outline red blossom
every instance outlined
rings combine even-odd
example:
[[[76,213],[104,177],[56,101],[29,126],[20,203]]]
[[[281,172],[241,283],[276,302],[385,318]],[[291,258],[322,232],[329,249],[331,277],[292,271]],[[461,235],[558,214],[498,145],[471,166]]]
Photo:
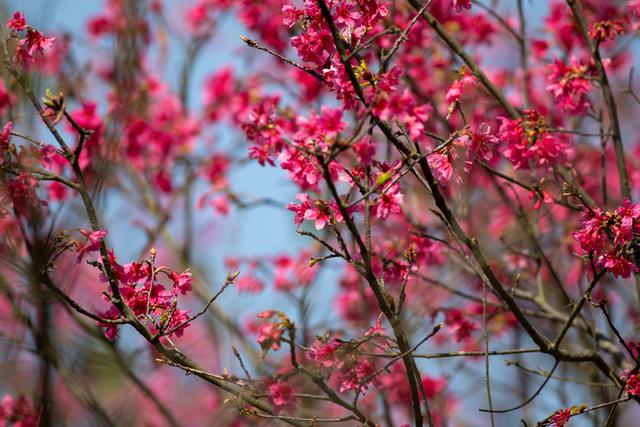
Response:
[[[569,408],[565,408],[567,409],[560,409],[556,411],[556,412],[551,418],[554,427],[565,427],[569,421],[571,413],[571,409]]]
[[[549,204],[553,203],[553,199],[546,191],[542,190],[533,190],[529,192],[528,197],[529,199],[535,201],[533,206],[536,210],[540,208],[542,204]]]
[[[11,18],[7,20],[7,27],[12,30],[17,31],[21,31],[25,29],[28,25],[26,21],[22,12],[16,11]]]
[[[257,341],[263,349],[268,350],[266,349],[278,350],[281,346],[280,342],[282,337],[283,331],[277,324],[271,323],[266,323],[259,327],[259,333]]]
[[[211,22],[210,17],[210,12],[211,8],[208,1],[203,1],[198,3],[197,3],[191,7],[186,11],[185,16],[186,20],[189,25],[191,31],[195,34],[200,34],[206,31],[208,26]]]
[[[374,376],[375,368],[372,362],[367,359],[361,358],[354,363],[354,365],[344,365],[337,376],[337,380],[339,383],[339,391],[342,392],[350,391],[365,394],[370,386],[378,383],[378,379]]]
[[[464,170],[468,173],[471,169],[472,165],[476,162],[486,163],[491,162],[494,158],[495,151],[500,143],[499,139],[492,133],[491,128],[488,124],[483,122],[478,127],[475,131],[469,130],[462,132],[460,136],[452,143],[456,147],[461,147],[466,150],[466,157]]]
[[[77,262],[81,262],[85,254],[89,252],[94,252],[99,250],[102,243],[107,234],[106,230],[89,231],[87,230],[80,230],[80,233],[86,238],[88,243],[82,244],[78,241],[76,245],[77,257]]]
[[[37,56],[43,54],[45,50],[50,49],[55,38],[47,38],[40,32],[29,27],[25,38],[19,40],[17,47],[17,55],[24,63],[35,61]]]
[[[102,141],[104,125],[102,119],[98,113],[98,108],[97,103],[90,101],[85,101],[81,103],[80,107],[71,111],[70,115],[77,124],[83,129],[89,132],[85,137],[84,154],[80,164],[84,167],[88,165],[90,155],[94,153],[99,147]],[[68,130],[79,136],[78,130],[70,124],[69,123]]]
[[[296,399],[294,394],[294,390],[287,382],[277,382],[270,385],[268,389],[269,393],[269,400],[273,406],[275,414],[279,414],[283,409],[290,413],[294,411],[296,407]]]
[[[289,4],[285,4],[282,9],[283,19],[283,24],[289,27],[293,27],[304,15],[304,11],[297,9],[293,6]]]
[[[566,51],[570,51],[575,46],[582,46],[584,43],[580,35],[580,32],[576,26],[571,10],[567,5],[564,0],[552,0],[549,12],[545,19],[546,28],[553,34],[553,39],[559,43]]]
[[[0,187],[0,201],[7,201],[11,203],[18,214],[23,215],[29,215],[35,213],[42,206],[46,206],[47,202],[40,199],[37,193],[38,183],[31,173],[25,172],[20,172],[15,178],[8,181],[4,187]]]
[[[632,396],[640,396],[640,373],[632,371],[624,371],[621,376],[621,378],[624,382],[624,390],[627,395]]]
[[[180,274],[178,274],[175,272],[171,272],[169,275],[170,279],[173,281],[174,285],[173,289],[175,294],[180,294],[184,295],[191,290],[192,286],[193,278],[190,272],[187,271]]]
[[[341,344],[337,341],[334,338],[326,342],[319,342],[310,347],[309,351],[307,352],[307,356],[312,360],[318,363],[327,368],[332,366],[337,363],[338,349],[340,348]]]
[[[507,146],[503,153],[514,165],[516,169],[536,169],[547,170],[558,164],[565,162],[573,153],[571,143],[561,134],[552,134],[548,130],[544,117],[537,112],[527,111],[526,118],[513,120],[502,117],[499,118],[500,124],[497,135],[499,139],[506,142]]]
[[[400,404],[407,408],[411,405],[411,394],[406,376],[406,372],[400,364],[393,364],[381,378],[380,382],[380,386],[391,403],[396,404]],[[421,380],[428,399],[433,399],[443,395],[448,381],[444,378],[424,375]]]
[[[434,176],[440,183],[445,184],[449,182],[453,174],[453,165],[450,163],[448,154],[442,153],[432,153],[427,159],[430,167]]]
[[[588,251],[598,251],[603,248],[606,241],[606,233],[605,233],[608,220],[608,217],[598,209],[591,211],[585,211],[583,215],[583,225],[581,229],[574,233],[574,237],[578,240],[583,250]]]
[[[301,202],[300,204],[290,203],[287,207],[287,209],[295,213],[294,223],[298,226],[302,224],[303,220],[307,220],[314,221],[316,229],[319,230],[323,229],[326,224],[332,222],[332,216],[335,222],[342,222],[343,218],[341,213],[334,202],[327,204],[320,200],[312,201],[307,194],[299,194],[295,197]]]
[[[316,277],[318,269],[310,265],[311,253],[305,250],[300,252],[295,258],[287,255],[281,255],[272,260],[275,268],[273,273],[274,275],[274,283],[275,289],[282,291],[291,291],[303,286],[307,286],[311,284]]]
[[[447,312],[445,318],[445,322],[447,325],[450,332],[454,334],[456,341],[465,341],[470,339],[472,333],[480,327],[477,324],[466,319],[464,314],[461,310],[456,308],[457,309],[452,309]]]
[[[621,20],[617,19],[618,20],[610,20],[600,21],[590,25],[588,31],[590,37],[598,42],[601,42],[614,39],[620,34],[624,33],[624,28],[623,24]]]
[[[594,75],[594,70],[592,66],[582,64],[573,57],[570,65],[567,65],[556,58],[549,68],[551,72],[548,79],[550,84],[546,87],[555,97],[559,107],[567,112],[575,114],[581,114],[585,113],[590,104],[586,96],[591,89],[591,80]]]
[[[637,266],[623,255],[612,251],[610,251],[598,257],[597,263],[604,267],[616,277],[628,278],[632,272],[638,272],[639,270]]]
[[[381,321],[382,323],[381,317],[378,317],[378,318],[375,325],[368,330],[364,335],[367,336],[374,336],[379,335],[384,336],[384,329],[382,326]]]
[[[7,122],[3,127],[1,131],[0,132],[0,155],[6,151],[9,145],[11,138],[11,134],[13,126],[13,122]]]
[[[107,15],[99,15],[92,18],[88,21],[86,25],[87,31],[92,38],[97,38],[114,30],[114,26],[115,24],[113,18]]]
[[[476,78],[465,68],[458,77],[454,81],[448,90],[445,96],[445,101],[450,105],[454,103],[459,102],[463,92],[463,87],[470,85],[475,85],[477,82]]]
[[[457,12],[461,12],[464,9],[471,9],[471,0],[453,0],[453,4],[454,8]]]
[[[603,212],[597,209],[583,213],[582,227],[573,234],[584,251],[590,253],[595,252],[597,265],[604,267],[615,276],[626,278],[630,276],[631,272],[639,272],[638,268],[629,256],[629,248],[633,243],[636,233],[640,233],[640,203],[633,204],[627,198],[615,212]]]
[[[163,284],[158,281],[158,274],[153,272],[151,262],[148,260],[143,263],[134,262],[124,265],[119,264],[112,250],[108,251],[110,264],[118,281],[119,290],[124,302],[136,317],[147,324],[151,333],[165,335],[171,337],[181,337],[186,329],[191,325],[189,316],[190,310],[184,310],[178,307],[178,300],[180,296],[187,294],[191,287],[192,278],[189,272],[179,274],[165,267],[158,270],[164,271],[173,284],[173,291],[167,290]],[[111,304],[108,309],[97,314],[104,319],[121,320],[121,311],[112,303],[107,293],[103,298]],[[101,230],[96,232],[83,232],[91,240],[87,247],[91,250],[101,244],[106,232]],[[97,324],[105,328],[105,336],[110,339],[115,339],[119,331],[119,324],[107,323],[98,321]]]
[[[15,95],[9,92],[5,86],[4,81],[0,80],[0,113],[2,113],[14,105],[15,105],[16,99]]]
[[[257,314],[256,317],[263,319],[267,319],[271,317],[277,313],[275,311],[267,310],[269,311],[264,311],[262,312]]]
[[[38,413],[29,399],[25,395],[20,396],[16,399],[9,395],[5,395],[0,401],[0,425],[10,427],[36,427],[38,424]]]
[[[424,388],[427,399],[434,399],[438,395],[442,393],[446,389],[447,385],[447,379],[442,377],[433,377],[428,375],[422,376],[422,384]]]
[[[236,286],[240,292],[254,293],[258,293],[262,291],[265,287],[264,282],[258,278],[253,274],[244,274],[239,277],[236,281]]]

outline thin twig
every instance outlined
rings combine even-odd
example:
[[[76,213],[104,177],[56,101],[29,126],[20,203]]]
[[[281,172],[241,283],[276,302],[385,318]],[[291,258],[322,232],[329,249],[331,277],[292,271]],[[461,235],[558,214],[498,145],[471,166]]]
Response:
[[[489,405],[491,426],[494,427],[495,423],[493,411],[493,406],[491,393],[490,376],[489,349],[489,340],[487,328],[487,285],[485,281],[483,281],[483,293],[482,304],[483,313],[482,311],[483,323],[483,330],[485,349],[485,383],[488,406]]]
[[[625,398],[620,398],[613,401],[608,402],[596,405],[580,411],[573,413],[569,414],[569,418],[593,411],[611,406],[617,406],[618,404],[626,402],[630,400],[630,397],[623,397]],[[542,427],[551,425],[553,422],[550,417],[537,423],[535,427]]]
[[[395,41],[391,49],[387,53],[382,56],[380,63],[380,69],[384,72],[387,68],[388,64],[391,59],[399,49],[402,43],[408,38],[408,34],[411,30],[421,15],[431,4],[433,0],[428,0],[416,14],[411,20],[407,26],[398,37]]]
[[[297,63],[294,61],[266,47],[259,44],[254,40],[253,40],[241,35],[240,37],[242,41],[246,43],[250,47],[266,52],[275,57],[290,65],[295,67],[311,75],[317,79],[321,81],[326,83],[326,78],[314,70]]]
[[[502,410],[498,410],[480,409],[481,412],[502,413],[507,413],[521,408],[527,405],[533,401],[542,391],[551,378],[556,369],[560,362],[556,360],[553,367],[548,375],[538,389],[534,393],[530,398],[518,405],[511,408]]]
[[[216,300],[230,285],[234,284],[235,277],[229,276],[224,284],[217,293],[213,295],[201,310],[193,316],[189,318],[181,323],[177,325],[168,331],[158,334],[156,339],[162,336],[168,336],[172,334],[186,325],[192,322],[205,313],[206,313],[209,308]]]

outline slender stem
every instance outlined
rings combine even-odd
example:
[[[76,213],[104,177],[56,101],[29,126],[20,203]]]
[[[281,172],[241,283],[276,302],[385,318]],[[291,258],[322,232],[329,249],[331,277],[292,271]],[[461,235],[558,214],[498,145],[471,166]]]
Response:
[[[575,306],[568,319],[555,340],[552,345],[552,348],[559,348],[561,342],[563,338],[566,334],[570,328],[574,320],[578,315],[585,303],[590,297],[591,293],[597,284],[599,280],[603,277],[606,272],[606,269],[602,269],[597,273],[580,300]]]
[[[485,384],[488,404],[490,412],[490,416],[491,426],[494,427],[495,423],[493,411],[493,407],[491,391],[490,376],[489,347],[489,340],[487,326],[487,297],[486,284],[483,280],[483,330],[485,349]]]
[[[526,27],[526,20],[524,14],[524,9],[523,0],[517,0],[518,17],[520,26],[519,31],[520,31],[518,40],[519,44],[520,63],[522,75],[522,87],[523,101],[525,108],[529,106],[529,75],[527,61],[527,50]]]
[[[538,389],[534,393],[530,398],[520,404],[510,408],[502,410],[498,410],[480,409],[481,412],[500,413],[508,413],[526,406],[534,400],[538,396],[539,396],[542,391],[551,378],[553,374],[557,368],[560,362],[557,359],[553,367],[548,375]]]
[[[327,82],[326,81],[325,77],[314,70],[299,64],[292,60],[270,49],[259,44],[254,40],[253,40],[241,35],[240,37],[242,41],[246,43],[250,47],[266,52],[275,57],[290,65],[303,71],[309,74],[315,78],[323,82]]]
[[[391,49],[386,53],[382,56],[381,61],[380,70],[383,72],[387,70],[389,62],[391,59],[399,49],[401,45],[407,38],[408,34],[411,30],[421,15],[431,4],[433,0],[428,0],[416,14],[411,20],[406,27],[395,41]]]

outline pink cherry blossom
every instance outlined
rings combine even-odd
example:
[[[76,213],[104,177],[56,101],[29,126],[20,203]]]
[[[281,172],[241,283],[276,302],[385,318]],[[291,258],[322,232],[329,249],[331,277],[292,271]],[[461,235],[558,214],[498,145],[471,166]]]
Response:
[[[563,409],[557,410],[553,416],[552,416],[551,420],[554,424],[552,425],[555,427],[565,427],[569,421],[571,412],[571,408],[566,408],[568,409]]]
[[[331,341],[325,342],[319,342],[310,347],[310,349],[307,355],[309,359],[313,360],[321,365],[326,368],[330,367],[337,363],[338,349],[340,348],[340,344],[334,339],[329,340]]]
[[[293,389],[287,382],[279,382],[269,385],[269,400],[274,408],[274,412],[277,414],[284,410],[290,413],[296,408],[296,400]]]
[[[25,38],[19,40],[17,47],[17,56],[24,62],[35,61],[37,55],[43,54],[45,50],[50,49],[55,38],[50,38],[46,37],[40,32],[29,27]]]
[[[12,30],[17,31],[21,31],[27,28],[27,23],[22,12],[16,11],[11,18],[7,20],[7,27]]]

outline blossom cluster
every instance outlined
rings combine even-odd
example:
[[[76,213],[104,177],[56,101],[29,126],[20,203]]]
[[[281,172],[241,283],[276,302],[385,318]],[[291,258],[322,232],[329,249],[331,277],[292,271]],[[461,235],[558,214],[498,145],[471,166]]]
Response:
[[[624,32],[624,26],[622,20],[617,19],[615,20],[606,20],[597,22],[593,24],[589,27],[589,36],[597,42],[601,42],[615,39],[616,37]]]
[[[34,427],[38,425],[38,415],[33,406],[32,402],[25,396],[20,396],[16,399],[10,395],[5,395],[0,401],[0,427]]]
[[[591,64],[583,64],[573,57],[569,66],[556,58],[553,63],[549,65],[550,73],[548,77],[549,84],[546,89],[551,92],[556,99],[558,107],[566,111],[571,114],[584,114],[590,105],[587,99],[587,95],[592,86],[591,81],[596,75],[595,67]]]
[[[640,204],[631,202],[627,199],[614,211],[603,211],[599,209],[584,211],[582,226],[574,235],[584,252],[594,256],[597,265],[605,268],[617,277],[628,278],[632,272],[639,272],[634,260],[637,244],[636,237],[640,230]]]
[[[334,336],[319,339],[309,349],[306,356],[316,367],[330,376],[330,380],[340,392],[350,391],[359,394],[366,394],[367,390],[373,386],[384,391],[386,397],[394,404],[410,405],[410,398],[404,369],[397,362],[387,372],[383,372],[374,358],[365,354],[389,348],[392,342],[385,334],[379,317],[374,326],[370,327],[362,336],[351,340],[344,340]],[[425,375],[422,380],[428,398],[433,399],[438,395],[443,394],[447,386],[446,379]]]
[[[55,38],[47,37],[37,30],[29,26],[24,17],[24,13],[17,11],[7,22],[7,27],[14,32],[18,33],[26,31],[24,37],[19,39],[16,48],[16,56],[22,63],[27,64],[35,61],[38,56],[43,54],[45,50],[50,49]]]
[[[236,289],[242,293],[258,293],[267,289],[266,280],[271,281],[274,290],[287,293],[292,293],[301,288],[307,288],[315,279],[319,269],[313,267],[314,262],[313,251],[303,250],[296,255],[283,253],[272,256],[243,258],[231,257],[225,260],[226,267],[231,271],[242,271],[235,281]]]
[[[280,350],[282,337],[288,328],[292,326],[291,322],[284,313],[270,310],[257,314],[258,318],[263,320],[263,322],[258,328],[258,336],[257,341],[258,343],[264,351],[271,350]]]
[[[179,297],[187,294],[192,289],[193,275],[188,271],[178,273],[164,266],[155,267],[156,250],[152,249],[150,258],[142,262],[133,262],[123,265],[118,262],[113,251],[108,251],[108,268],[100,264],[96,264],[102,269],[104,282],[116,281],[119,296],[136,317],[146,324],[150,321],[149,328],[155,334],[181,337],[185,329],[190,326],[189,310],[181,310],[177,305]],[[82,260],[84,254],[101,250],[106,233],[103,229],[91,232],[85,231],[81,232],[86,239],[86,243],[76,242],[76,249],[78,253],[78,261]],[[103,320],[118,320],[127,319],[123,312],[113,302],[116,295],[105,293],[104,300],[111,304],[109,309],[98,314]],[[111,339],[115,339],[118,333],[118,322],[97,322],[105,328],[105,335]],[[171,289],[167,289],[167,285],[171,285]],[[161,278],[165,279],[163,284]],[[112,277],[109,271],[113,273]]]
[[[287,4],[283,9],[284,25],[291,27],[303,22],[303,33],[291,38],[291,44],[305,63],[313,66],[323,75],[331,89],[336,92],[337,98],[343,102],[344,107],[351,108],[358,104],[357,93],[333,41],[332,31],[322,14],[316,1],[305,0],[303,10]],[[388,71],[382,69],[375,73],[368,67],[366,58],[358,58],[353,54],[350,61],[358,82],[364,91],[362,100],[367,104],[373,104],[372,112],[382,120],[397,120],[406,126],[412,138],[419,139],[430,116],[432,107],[418,101],[411,91],[400,83],[401,68],[394,66]],[[329,3],[337,31],[353,44],[361,42],[371,28],[375,28],[378,22],[388,15],[390,2],[371,0],[360,2],[341,0]]]
[[[550,132],[544,116],[534,111],[526,111],[526,116],[515,120],[503,117],[499,118],[500,126],[496,136],[507,145],[503,155],[513,164],[515,169],[534,169],[547,170],[558,164],[561,164],[569,159],[572,153],[572,146],[569,140],[563,135]]]
[[[4,182],[0,189],[0,217],[3,210],[10,206],[14,209],[16,213],[27,217],[41,213],[41,208],[48,207],[48,200],[56,198],[46,198],[38,191],[41,187],[40,182],[33,173],[33,169],[39,167],[51,167],[57,155],[53,147],[47,144],[42,144],[38,146],[18,146],[12,137],[13,127],[13,121],[5,124],[0,131],[0,164],[11,169],[12,173],[4,178]]]
[[[633,371],[624,371],[621,376],[621,378],[624,382],[624,389],[625,393],[629,396],[640,396],[640,373]]]

